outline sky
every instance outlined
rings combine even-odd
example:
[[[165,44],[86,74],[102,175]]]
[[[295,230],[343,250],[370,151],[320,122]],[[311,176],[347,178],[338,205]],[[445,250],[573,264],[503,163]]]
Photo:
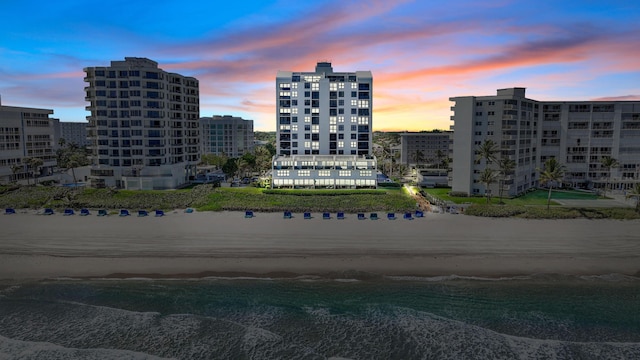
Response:
[[[370,70],[373,74],[373,131],[416,131],[448,128],[452,125],[450,97],[495,95],[498,88],[526,87],[528,98],[539,100],[640,100],[640,1],[541,0],[531,1],[488,0],[478,1],[385,0],[271,1],[179,1],[161,0],[149,1],[113,0],[106,2],[75,1],[0,0],[0,94],[3,105],[54,109],[54,116],[64,121],[85,121],[87,114],[83,80],[85,67],[109,66],[111,61],[132,57],[145,57],[156,61],[163,70],[197,78],[200,84],[200,116],[231,115],[253,120],[257,131],[275,131],[275,78],[278,70],[314,71],[317,61],[331,61],[335,72]]]

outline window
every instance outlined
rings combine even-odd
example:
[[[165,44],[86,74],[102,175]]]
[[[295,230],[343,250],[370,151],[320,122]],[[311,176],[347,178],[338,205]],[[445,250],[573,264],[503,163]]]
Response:
[[[341,177],[350,177],[351,175],[351,171],[349,170],[339,170],[338,175]]]

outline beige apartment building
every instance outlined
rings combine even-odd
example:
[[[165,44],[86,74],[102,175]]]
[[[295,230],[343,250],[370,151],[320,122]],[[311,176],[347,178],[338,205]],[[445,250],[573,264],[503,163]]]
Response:
[[[452,178],[452,191],[475,195],[484,195],[487,189],[494,195],[498,195],[498,185],[494,184],[488,189],[479,181],[480,174],[487,164],[483,161],[476,162],[476,149],[486,139],[490,139],[500,146],[499,157],[507,156],[516,162],[516,169],[513,175],[506,178],[504,189],[505,195],[514,196],[539,186],[539,170],[548,158],[554,157],[566,166],[564,182],[568,186],[588,188],[602,188],[609,180],[616,189],[625,190],[640,180],[640,101],[538,101],[525,97],[525,88],[498,89],[496,96],[467,96],[450,98],[455,104],[452,108],[454,114],[451,118],[454,122]],[[617,159],[620,165],[609,173],[600,162],[605,155]]]
[[[201,138],[200,142],[201,150],[201,154],[206,154],[225,155],[231,158],[238,158],[253,151],[254,145],[254,139],[253,120],[247,120],[229,115],[215,115],[211,117],[201,117],[199,121]]]
[[[87,127],[91,153],[91,171],[90,182],[93,187],[114,187],[130,189],[166,189],[175,188],[187,183],[194,174],[199,158],[199,84],[197,79],[163,71],[156,62],[145,58],[126,57],[124,61],[112,61],[110,66],[85,68],[86,100],[89,104],[86,108],[90,113]]]
[[[22,107],[6,106],[0,104],[0,178],[2,183],[8,183],[12,181],[20,181],[28,179],[34,175],[38,177],[52,174],[57,164],[55,151],[56,141],[56,127],[58,120],[48,117],[53,114],[53,110]],[[32,169],[27,163],[28,158],[39,158],[44,163],[36,169]]]

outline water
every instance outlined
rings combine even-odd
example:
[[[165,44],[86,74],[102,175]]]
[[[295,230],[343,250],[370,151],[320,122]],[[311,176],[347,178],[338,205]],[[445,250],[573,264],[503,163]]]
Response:
[[[0,359],[145,359],[166,358],[189,359],[564,359],[640,359],[640,278],[617,275],[590,277],[539,275],[527,277],[492,279],[455,277],[421,278],[400,277],[362,280],[307,277],[292,279],[258,279],[242,278],[93,280],[60,279],[37,282],[0,284]]]

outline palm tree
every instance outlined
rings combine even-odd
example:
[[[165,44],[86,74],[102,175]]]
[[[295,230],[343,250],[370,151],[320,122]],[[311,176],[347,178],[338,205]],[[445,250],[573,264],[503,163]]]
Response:
[[[490,200],[490,195],[491,193],[489,189],[490,185],[495,182],[497,176],[497,172],[487,167],[484,170],[481,174],[480,178],[480,182],[484,184],[485,184],[485,192],[487,199],[487,204],[489,204]]]
[[[504,184],[506,177],[512,173],[516,166],[515,161],[511,159],[507,156],[503,157],[502,156],[498,162],[499,172],[501,177],[499,187],[499,194],[500,202],[502,205],[502,196]]]
[[[480,163],[481,159],[485,159],[487,165],[492,162],[496,160],[496,154],[500,151],[498,145],[493,140],[489,139],[485,139],[476,149],[476,163]]]
[[[437,169],[439,170],[441,165],[444,165],[445,161],[446,155],[442,150],[438,149],[436,152]]]
[[[627,192],[626,197],[627,198],[633,198],[636,200],[636,204],[635,208],[636,212],[640,212],[640,183],[635,183],[633,187],[630,191]]]
[[[544,165],[544,169],[537,169],[538,172],[540,172],[540,182],[547,184],[549,188],[547,206],[547,210],[551,209],[550,208],[550,203],[553,185],[554,183],[559,182],[563,179],[564,175],[565,166],[556,159],[552,157],[546,160]]]
[[[31,168],[31,173],[34,178],[34,183],[38,184],[37,183],[37,179],[35,178],[35,174],[39,167],[41,167],[44,163],[43,159],[37,158],[29,158],[27,162],[28,164]]]
[[[14,164],[10,167],[12,172],[13,178],[13,182],[17,182],[17,174],[19,171],[23,169],[23,167],[17,164]]]
[[[606,191],[610,184],[611,176],[611,169],[619,166],[619,162],[616,159],[609,156],[605,156],[601,158],[601,164],[603,168],[607,169],[608,175],[607,180],[605,184],[605,187],[603,196],[607,197],[606,196]]]

